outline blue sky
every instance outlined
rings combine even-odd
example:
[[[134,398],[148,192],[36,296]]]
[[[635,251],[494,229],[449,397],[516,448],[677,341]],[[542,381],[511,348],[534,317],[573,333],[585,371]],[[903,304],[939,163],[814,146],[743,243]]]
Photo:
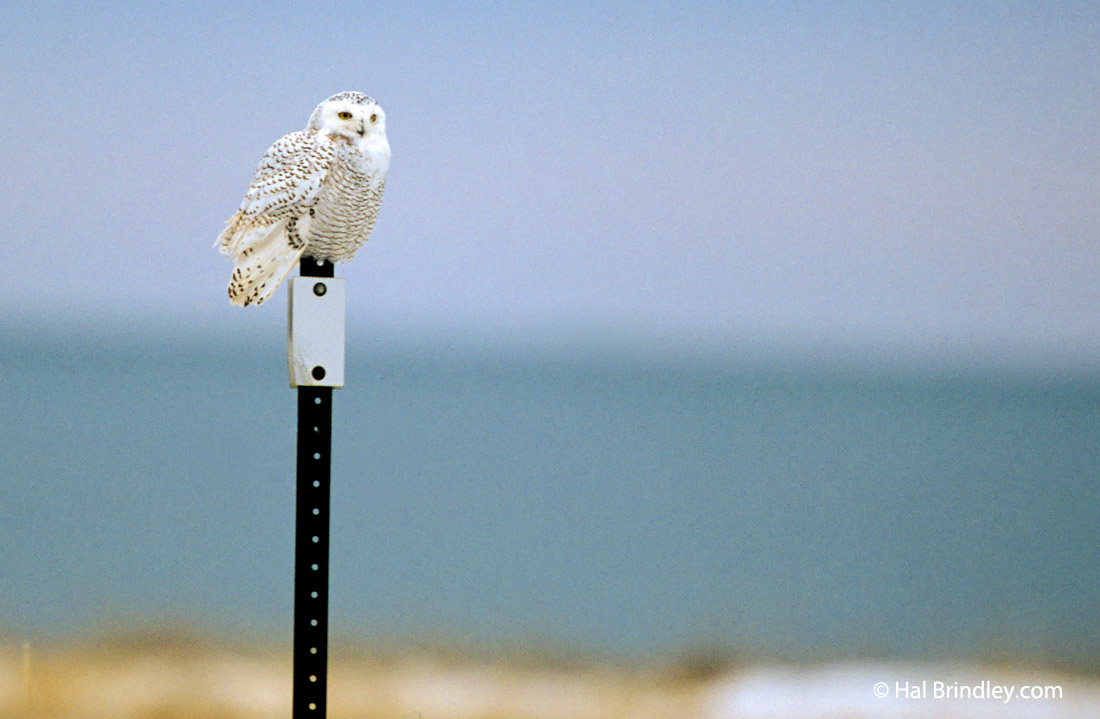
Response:
[[[4,4],[0,26],[0,175],[3,179],[0,308],[15,326],[123,326],[136,333],[281,331],[285,293],[256,311],[230,308],[223,293],[231,267],[211,246],[271,141],[303,126],[316,103],[339,90],[362,90],[386,108],[393,160],[382,214],[371,242],[340,273],[349,279],[349,321],[383,331],[543,334],[576,330],[723,349],[749,344],[839,348],[844,351],[1013,357],[1026,362],[1100,362],[1100,11],[1094,3],[362,3],[199,3]]]

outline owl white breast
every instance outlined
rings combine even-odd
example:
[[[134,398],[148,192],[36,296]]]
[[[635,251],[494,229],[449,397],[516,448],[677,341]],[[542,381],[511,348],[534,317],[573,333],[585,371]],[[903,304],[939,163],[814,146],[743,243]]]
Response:
[[[357,92],[344,92],[327,99],[314,110],[305,129],[282,137],[263,156],[237,213],[229,220],[216,245],[236,263],[228,290],[231,302],[239,305],[260,304],[269,297],[303,255],[336,262],[349,260],[368,239],[378,216],[390,159],[390,149],[386,135],[384,112],[372,98]]]

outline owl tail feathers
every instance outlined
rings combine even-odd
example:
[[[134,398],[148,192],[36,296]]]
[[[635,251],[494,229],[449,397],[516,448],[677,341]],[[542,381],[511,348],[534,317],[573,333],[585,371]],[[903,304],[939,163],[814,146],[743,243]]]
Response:
[[[220,250],[236,262],[228,287],[228,294],[232,304],[245,307],[251,304],[261,304],[270,297],[298,262],[303,250],[303,246],[294,247],[288,238],[287,221],[272,225],[235,231],[232,223],[219,239]]]

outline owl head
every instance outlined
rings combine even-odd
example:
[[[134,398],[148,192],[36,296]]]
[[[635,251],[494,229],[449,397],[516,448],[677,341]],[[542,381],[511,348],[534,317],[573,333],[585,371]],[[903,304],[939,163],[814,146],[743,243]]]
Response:
[[[337,94],[320,103],[310,117],[309,127],[318,132],[342,137],[354,143],[374,137],[385,137],[385,114],[375,100],[359,92],[350,91]]]

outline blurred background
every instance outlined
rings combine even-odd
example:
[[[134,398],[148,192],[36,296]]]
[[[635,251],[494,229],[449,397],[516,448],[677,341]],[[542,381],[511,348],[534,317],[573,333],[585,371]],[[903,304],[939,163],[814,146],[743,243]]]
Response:
[[[0,213],[7,229],[0,247],[0,366],[6,379],[0,406],[0,635],[51,645],[167,625],[286,648],[290,644],[295,400],[285,369],[285,290],[260,308],[234,309],[224,296],[231,265],[212,246],[267,147],[336,91],[362,90],[384,106],[394,160],[374,237],[338,275],[348,278],[347,387],[335,393],[331,631],[351,644],[562,653],[634,661],[689,655],[764,662],[1008,662],[1094,673],[1100,664],[1100,201],[1100,10],[1092,3],[462,3],[54,3],[4,4],[0,35]]]

